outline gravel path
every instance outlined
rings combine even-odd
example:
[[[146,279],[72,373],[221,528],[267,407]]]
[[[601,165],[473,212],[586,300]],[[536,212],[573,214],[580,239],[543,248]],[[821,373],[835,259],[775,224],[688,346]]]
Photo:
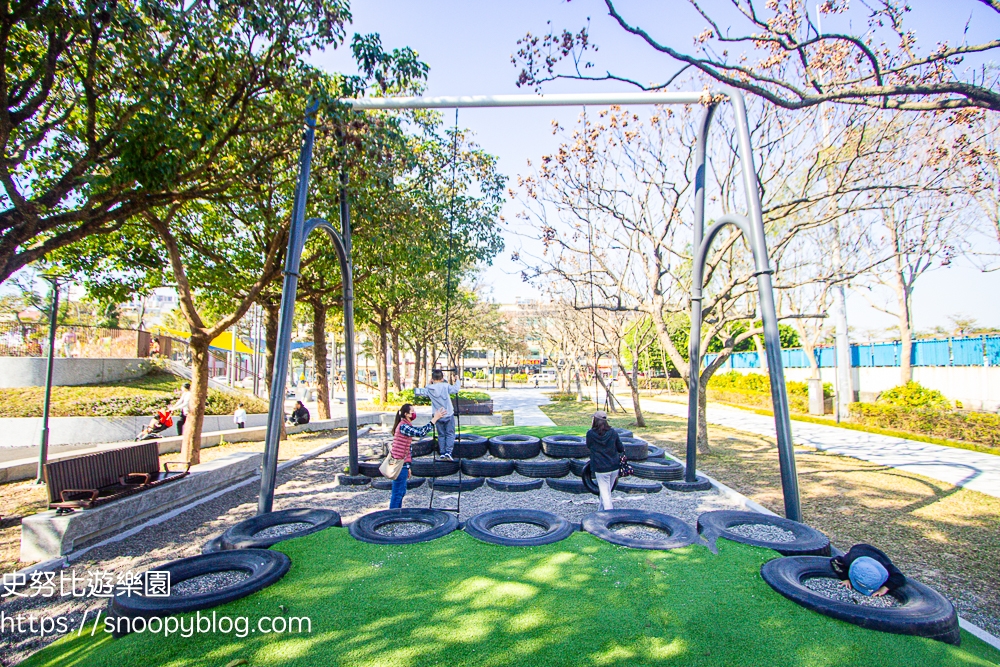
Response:
[[[221,589],[235,585],[248,578],[249,574],[245,572],[233,570],[216,572],[188,579],[172,585],[170,589],[171,596],[177,596],[184,597]]]
[[[292,522],[290,523],[278,524],[264,529],[253,534],[253,538],[264,539],[286,535],[306,530],[312,527],[312,524],[305,522]]]
[[[890,594],[880,597],[869,597],[848,589],[838,579],[826,578],[812,578],[804,580],[803,584],[811,590],[831,599],[867,606],[879,608],[887,608],[899,606],[899,600]]]
[[[204,503],[164,523],[150,527],[127,539],[91,550],[69,568],[55,574],[56,581],[75,575],[81,583],[99,571],[117,576],[130,572],[136,575],[154,566],[180,558],[198,555],[206,542],[236,523],[255,515],[259,482],[252,483]],[[339,512],[345,524],[364,514],[387,508],[390,492],[373,489],[369,486],[339,486],[336,477],[347,465],[347,443],[333,450],[278,474],[273,509],[278,510],[300,507],[328,508]],[[519,493],[497,492],[485,485],[473,491],[461,493],[461,521],[482,512],[507,507],[537,509],[552,512],[576,523],[598,508],[596,496],[571,494],[553,490],[546,486],[539,490]],[[736,503],[712,491],[684,494],[665,491],[655,494],[612,494],[615,507],[640,508],[673,515],[693,525],[702,512],[723,509],[744,509]],[[107,597],[67,597],[5,598],[3,604],[6,615],[65,616],[69,627],[77,627],[85,610],[91,617],[107,604]],[[4,667],[15,664],[55,638],[41,638],[26,632],[0,634],[0,664]],[[427,484],[407,492],[403,507],[427,507],[430,494]],[[434,507],[456,507],[459,494],[437,492],[434,497]],[[359,439],[362,447],[376,446],[386,436],[377,432]],[[528,480],[518,475],[512,475],[505,479]]]
[[[762,524],[741,524],[727,529],[727,531],[744,537],[763,541],[778,542],[793,542],[796,536],[790,531],[774,526]]]

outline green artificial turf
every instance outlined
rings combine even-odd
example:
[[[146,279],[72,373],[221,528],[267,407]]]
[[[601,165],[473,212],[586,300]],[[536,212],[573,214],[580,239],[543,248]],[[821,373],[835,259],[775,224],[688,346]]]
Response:
[[[59,666],[92,667],[281,666],[417,667],[427,665],[467,665],[471,667],[651,665],[770,667],[786,665],[818,667],[904,665],[948,667],[994,665],[1000,653],[964,632],[961,649],[928,639],[870,631],[815,614],[775,594],[759,576],[760,567],[776,553],[722,540],[718,557],[699,546],[665,552],[624,549],[580,532],[557,544],[529,549],[482,544],[460,531],[421,545],[373,545],[353,540],[344,529],[331,529],[277,545],[292,558],[292,569],[281,582],[248,598],[214,609],[217,615],[274,616],[310,616],[313,632],[293,635],[250,635],[244,639],[218,634],[195,635],[188,639],[134,634],[118,640],[71,635],[25,661],[24,667]]]

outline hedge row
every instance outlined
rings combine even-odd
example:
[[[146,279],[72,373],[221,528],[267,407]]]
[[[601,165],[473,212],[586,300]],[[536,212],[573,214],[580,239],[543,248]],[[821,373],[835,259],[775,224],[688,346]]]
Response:
[[[892,430],[906,431],[943,438],[971,442],[991,447],[1000,447],[1000,415],[988,413],[958,411],[929,408],[916,408],[878,403],[873,404],[853,403],[850,408],[852,421],[858,424]]]

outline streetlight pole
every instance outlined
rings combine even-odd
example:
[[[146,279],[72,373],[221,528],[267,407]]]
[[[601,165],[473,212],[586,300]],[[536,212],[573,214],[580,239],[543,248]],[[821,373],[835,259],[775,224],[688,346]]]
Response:
[[[49,426],[49,419],[54,362],[54,350],[59,301],[60,276],[44,274],[41,276],[51,284],[52,292],[48,340],[48,357],[46,371],[46,380],[43,405],[43,417],[40,441],[39,459],[35,483],[39,485],[45,484],[44,468],[48,458]]]

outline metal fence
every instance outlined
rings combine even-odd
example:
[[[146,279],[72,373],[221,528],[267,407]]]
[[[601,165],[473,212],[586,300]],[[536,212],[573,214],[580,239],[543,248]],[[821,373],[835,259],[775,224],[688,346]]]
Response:
[[[912,342],[912,365],[928,367],[965,367],[1000,366],[1000,335],[983,335],[971,337],[959,337],[942,339],[920,340]],[[851,346],[851,367],[899,367],[903,345],[897,341],[888,343],[855,344]],[[761,368],[758,352],[740,352],[732,354],[721,368],[726,369]],[[782,351],[783,366],[787,368],[810,368],[808,357],[803,349],[788,349]],[[821,347],[813,350],[818,366],[831,368],[836,366],[836,349],[832,347]],[[711,363],[718,355],[706,355],[706,363]]]
[[[56,327],[55,355],[59,357],[76,358],[135,358],[149,355],[150,336],[149,332],[126,329],[73,325]],[[33,324],[13,322],[0,323],[0,356],[23,357],[48,357],[48,323]]]

